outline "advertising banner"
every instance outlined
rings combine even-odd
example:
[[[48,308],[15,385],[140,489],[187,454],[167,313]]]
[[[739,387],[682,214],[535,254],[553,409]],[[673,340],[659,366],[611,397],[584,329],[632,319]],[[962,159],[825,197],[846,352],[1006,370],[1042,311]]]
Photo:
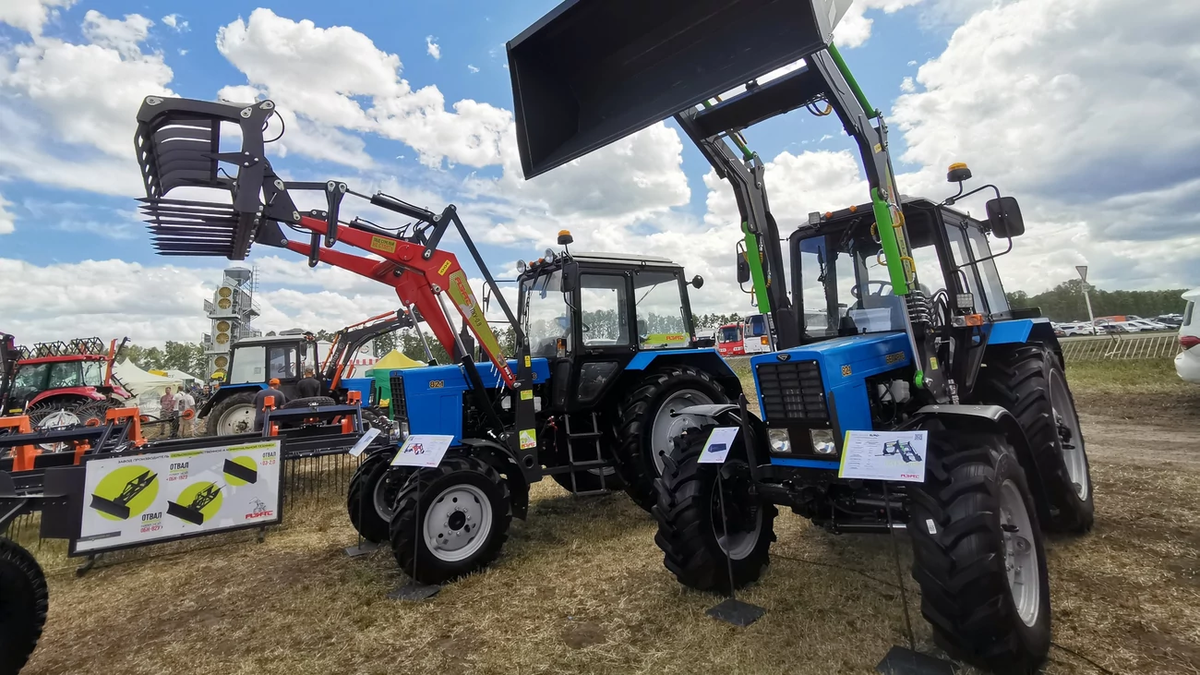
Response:
[[[160,453],[111,457],[86,462],[80,536],[73,544],[72,554],[94,553],[200,535],[277,523],[281,521],[281,497],[280,484],[282,457],[279,440]]]

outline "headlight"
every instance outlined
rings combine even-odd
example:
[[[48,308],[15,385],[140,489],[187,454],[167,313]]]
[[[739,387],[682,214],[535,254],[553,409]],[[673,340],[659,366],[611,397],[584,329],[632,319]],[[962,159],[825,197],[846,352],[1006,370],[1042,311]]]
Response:
[[[812,446],[817,454],[828,455],[836,454],[837,450],[831,429],[811,429],[810,434]]]
[[[786,454],[790,452],[790,442],[787,429],[769,429],[769,440],[772,453],[779,454]]]

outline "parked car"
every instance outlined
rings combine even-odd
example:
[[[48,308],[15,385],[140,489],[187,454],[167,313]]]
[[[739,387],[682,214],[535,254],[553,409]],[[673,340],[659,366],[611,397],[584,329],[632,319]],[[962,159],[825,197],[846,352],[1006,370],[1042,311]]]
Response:
[[[1092,335],[1098,332],[1095,327],[1087,322],[1068,322],[1059,325],[1064,335],[1068,336],[1087,335]]]
[[[1183,320],[1183,315],[1174,313],[1156,316],[1154,320],[1169,326],[1174,329],[1178,329],[1181,325]]]
[[[1183,380],[1194,383],[1200,383],[1200,321],[1195,310],[1195,306],[1200,299],[1200,288],[1196,288],[1181,295],[1187,302],[1186,308],[1181,318],[1181,325],[1179,331],[1179,340],[1182,350],[1175,358],[1175,366],[1178,374]]]

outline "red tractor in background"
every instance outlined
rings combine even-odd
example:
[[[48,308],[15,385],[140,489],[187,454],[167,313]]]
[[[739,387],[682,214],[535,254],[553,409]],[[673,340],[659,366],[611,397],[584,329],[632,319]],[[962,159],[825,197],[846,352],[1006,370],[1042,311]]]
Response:
[[[131,396],[112,375],[116,355],[126,342],[114,340],[107,346],[97,337],[54,342],[36,343],[30,348],[15,346],[11,336],[0,334],[0,348],[8,352],[9,372],[0,377],[0,415],[27,414],[36,429],[60,428],[78,425],[103,423],[107,410]]]

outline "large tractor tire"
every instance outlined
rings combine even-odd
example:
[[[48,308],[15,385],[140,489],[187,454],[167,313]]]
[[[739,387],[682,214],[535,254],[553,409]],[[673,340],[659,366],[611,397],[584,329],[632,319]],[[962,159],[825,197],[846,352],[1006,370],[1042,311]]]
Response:
[[[1004,407],[1015,416],[1026,434],[1041,481],[1041,489],[1049,503],[1039,505],[1039,520],[1049,531],[1079,533],[1090,530],[1094,521],[1094,506],[1089,464],[1074,402],[1061,364],[1056,355],[1041,345],[1026,345],[1010,348],[992,348],[976,383],[975,396],[979,401]]]
[[[404,467],[392,467],[390,463],[395,455],[395,448],[391,447],[386,450],[373,452],[363,460],[351,478],[347,500],[347,509],[350,520],[355,529],[365,540],[376,543],[387,541],[389,537],[389,529],[397,496],[411,474],[411,470]]]
[[[654,541],[664,553],[664,564],[683,585],[699,590],[726,593],[758,580],[769,563],[769,548],[776,539],[773,526],[777,511],[775,506],[751,495],[752,480],[741,440],[736,441],[723,465],[698,463],[712,426],[685,431],[676,441],[677,449],[665,459],[665,470],[657,484],[657,502],[652,512],[659,525]]]
[[[293,409],[311,407],[331,406],[337,404],[331,397],[323,396],[316,396],[310,397],[299,398],[289,401],[278,407],[281,409]]]
[[[951,654],[997,673],[1031,673],[1046,659],[1050,643],[1051,610],[1046,558],[1034,503],[1025,475],[1013,450],[1001,436],[982,434],[956,434],[934,431],[930,433],[925,483],[909,485],[910,519],[908,526],[914,553],[912,575],[922,589],[922,613],[932,626],[935,641]]]
[[[254,430],[254,422],[255,412],[253,403],[256,392],[241,392],[230,396],[219,402],[212,408],[207,417],[206,430],[208,436],[225,436],[251,432]]]
[[[21,670],[36,647],[46,620],[48,609],[48,589],[43,572],[31,554],[10,540],[0,537],[0,674],[15,674]]]
[[[691,418],[673,416],[676,411],[692,405],[727,403],[728,399],[720,385],[706,372],[690,366],[669,366],[648,373],[620,406],[617,445],[618,468],[625,483],[625,489],[632,499],[645,510],[650,511],[658,499],[654,483],[662,474],[665,458],[671,452],[673,440],[686,429],[697,426]]]
[[[475,457],[449,456],[438,467],[419,469],[408,481],[399,493],[390,527],[390,539],[394,555],[401,569],[420,583],[439,584],[470,574],[485,567],[497,558],[508,535],[512,512],[509,487],[498,472],[485,462]]]

